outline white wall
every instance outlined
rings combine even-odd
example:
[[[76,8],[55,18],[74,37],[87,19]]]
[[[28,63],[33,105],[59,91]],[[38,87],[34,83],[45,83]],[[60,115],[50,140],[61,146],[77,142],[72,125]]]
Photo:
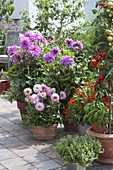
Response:
[[[90,18],[93,18],[95,16],[92,11],[94,9],[95,9],[96,2],[99,0],[90,0],[89,2],[84,5],[84,7],[86,11],[86,12]]]
[[[31,19],[31,27],[34,27],[35,25],[34,20],[35,22],[36,11],[36,7],[33,5],[32,0],[28,0],[29,2],[29,16]],[[32,17],[33,15],[34,17],[35,18]]]
[[[22,10],[27,10],[29,13],[29,17],[31,18],[32,28],[34,25],[34,20],[36,20],[32,18],[32,15],[34,15],[35,17],[36,13],[36,8],[37,7],[33,6],[32,0],[14,0],[15,10],[12,16],[10,17],[13,19],[20,19],[19,11],[20,12]],[[86,3],[84,6],[84,7],[86,11],[87,14],[88,12],[88,16],[91,18],[94,17],[94,13],[93,15],[92,11],[95,7],[96,3],[98,0],[90,0],[90,2]]]
[[[12,16],[10,17],[13,19],[20,19],[20,17],[19,12],[24,9],[24,10],[28,10],[29,8],[29,0],[14,0],[15,10]]]

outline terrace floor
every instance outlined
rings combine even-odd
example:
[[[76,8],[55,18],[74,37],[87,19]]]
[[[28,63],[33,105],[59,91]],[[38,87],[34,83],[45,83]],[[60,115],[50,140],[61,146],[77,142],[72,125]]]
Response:
[[[57,134],[55,139],[54,140],[44,141],[39,141],[35,139],[29,129],[26,128],[22,123],[19,111],[16,106],[16,102],[10,103],[5,99],[3,95],[0,95],[0,170],[75,170],[75,168],[68,168],[63,166],[63,161],[59,156],[54,150],[54,147],[58,139],[59,139],[63,136],[68,134],[68,132],[64,132],[64,131],[63,127],[58,127],[56,132]],[[102,165],[95,162],[92,167],[87,168],[87,170],[113,170],[113,165]],[[73,136],[77,134],[77,132],[73,132]]]

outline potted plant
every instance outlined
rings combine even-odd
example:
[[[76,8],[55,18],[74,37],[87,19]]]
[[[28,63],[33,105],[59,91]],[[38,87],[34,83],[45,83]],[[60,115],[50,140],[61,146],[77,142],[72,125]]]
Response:
[[[67,119],[74,123],[75,124],[77,124],[79,134],[82,135],[84,135],[86,131],[87,127],[88,128],[90,124],[91,123],[85,120],[85,115],[86,117],[87,113],[85,110],[85,105],[87,108],[87,104],[90,103],[91,103],[96,99],[95,94],[96,92],[94,90],[94,83],[84,83],[80,88],[76,88],[74,94],[73,93],[73,98],[70,98],[70,102],[69,100],[68,105],[69,112],[68,116],[66,112],[65,112]]]
[[[107,106],[106,107],[102,101],[93,101],[92,103],[88,103],[84,108],[86,115],[84,117],[84,121],[85,121],[92,125],[94,132],[101,133],[102,133],[106,132],[106,128],[109,121],[109,110]]]
[[[96,83],[95,85],[95,89],[97,92],[96,97],[97,95],[97,106],[99,101],[103,102],[105,106],[109,109],[107,129],[106,133],[95,133],[90,127],[87,131],[87,134],[95,137],[99,139],[104,149],[104,153],[100,154],[99,157],[98,161],[102,163],[111,164],[113,164],[113,138],[112,129],[113,129],[112,125],[113,105],[113,55],[113,33],[112,29],[113,25],[113,11],[112,13],[113,5],[113,1],[111,0],[100,0],[96,3],[96,7],[98,7],[98,10],[94,10],[97,15],[95,19],[93,24],[96,26],[95,33],[95,39],[92,45],[91,51],[92,57],[91,61],[89,65],[89,68],[96,73],[97,77]],[[107,113],[103,112],[102,111],[101,116],[102,117],[106,119],[106,117]],[[101,120],[100,118],[100,122],[101,124]]]
[[[63,91],[60,92],[60,94],[57,93],[55,88],[53,88],[49,87],[44,84],[36,84],[33,86],[33,90],[30,88],[25,88],[24,91],[25,97],[27,114],[25,115],[23,123],[25,122],[25,126],[26,125],[31,128],[32,128],[33,135],[38,139],[53,139],[55,136],[55,130],[57,126],[58,123],[62,123],[62,117],[59,111],[60,109],[60,105],[62,100],[65,100],[66,96],[66,93]]]
[[[84,53],[82,52],[83,46],[82,42],[81,42],[77,40],[75,41],[68,37],[65,41],[64,47],[61,49],[55,44],[47,42],[47,41],[39,32],[35,31],[28,31],[21,35],[19,40],[20,42],[20,47],[14,45],[9,48],[8,49],[8,54],[13,56],[12,57],[12,61],[13,65],[12,66],[9,70],[9,77],[11,82],[9,91],[8,92],[8,97],[11,102],[15,99],[20,102],[24,102],[24,97],[23,92],[24,88],[28,87],[28,85],[31,89],[35,83],[39,83],[44,82],[49,85],[47,86],[55,87],[59,93],[61,90],[66,92],[67,96],[66,100],[61,102],[60,112],[63,114],[68,104],[69,99],[72,95],[76,86],[78,86],[80,79],[79,80],[80,74],[82,77],[81,70],[84,66],[85,68],[85,63],[81,64],[81,60],[82,62],[84,58]],[[25,110],[22,112],[26,112]],[[71,75],[71,80],[70,78]]]
[[[64,160],[65,161],[65,165],[70,165],[74,163],[77,163],[77,166],[83,166],[77,169],[78,170],[85,170],[85,167],[91,166],[93,161],[97,159],[98,159],[98,154],[102,152],[102,147],[100,141],[92,137],[86,135],[81,137],[77,136],[74,137],[70,135],[66,135],[68,136],[65,136],[58,141],[56,147],[55,145],[55,149]]]

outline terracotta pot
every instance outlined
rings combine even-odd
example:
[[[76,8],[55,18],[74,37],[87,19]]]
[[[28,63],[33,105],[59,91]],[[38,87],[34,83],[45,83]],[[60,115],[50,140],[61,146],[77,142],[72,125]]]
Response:
[[[52,126],[50,126],[47,128],[46,128],[42,126],[36,126],[30,130],[32,131],[34,137],[39,140],[45,140],[54,139],[56,135],[56,131],[57,125],[56,124]]]
[[[7,91],[9,89],[10,81],[8,80],[0,80],[0,93]]]
[[[100,127],[99,128],[96,124],[92,124],[92,125],[94,132],[99,133],[104,133],[106,130],[106,125],[104,125]]]
[[[67,121],[63,123],[64,125],[64,131],[70,132],[77,131],[77,126],[70,122]]]
[[[17,100],[17,107],[20,111],[21,114],[27,114],[27,111],[25,107],[25,102],[22,102]]]
[[[25,102],[22,102],[17,100],[17,107],[20,111],[20,113],[22,121],[24,120],[24,115],[27,114],[27,111],[25,107]]]
[[[99,157],[97,161],[98,162],[105,164],[113,164],[113,134],[107,134],[95,133],[92,128],[93,127],[91,127],[87,129],[86,132],[87,134],[96,138],[99,139],[99,140],[101,143],[104,150],[104,152],[100,154],[99,153]]]

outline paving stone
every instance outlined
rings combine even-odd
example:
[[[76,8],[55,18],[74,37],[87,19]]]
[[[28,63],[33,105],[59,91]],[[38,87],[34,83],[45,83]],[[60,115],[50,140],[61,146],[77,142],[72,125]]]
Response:
[[[41,153],[36,153],[38,154],[30,154],[23,157],[23,159],[31,163],[35,163],[42,162],[48,160],[50,160],[47,156]]]
[[[9,133],[6,131],[2,131],[4,132],[0,132],[0,139],[3,138],[5,138],[13,136],[14,135]]]
[[[19,131],[21,131],[24,129],[18,125],[14,124],[12,125],[8,125],[2,128],[4,129],[4,130],[12,132],[11,131],[21,130]]]
[[[37,154],[38,151],[32,148],[24,148],[20,149],[21,148],[13,150],[14,153],[21,157],[23,157],[27,155]]]
[[[19,139],[28,145],[33,147],[38,150],[39,145],[38,144],[38,140],[37,140],[33,137],[32,133],[28,133],[27,135],[22,135],[18,136]]]
[[[4,129],[0,128],[0,133],[4,132]]]
[[[9,143],[5,145],[8,149],[12,151],[16,149],[18,150],[19,149],[23,149],[28,148],[28,144],[27,146],[24,142],[19,141],[17,142]]]
[[[34,148],[39,150],[40,152],[45,153],[51,150],[52,150],[52,144],[43,143],[39,143],[38,141],[37,145],[34,146]]]
[[[0,170],[2,170],[4,168],[1,164],[0,166]]]
[[[9,132],[13,135],[16,136],[25,135],[23,134],[27,135],[25,134],[29,135],[30,132],[22,128],[20,129],[22,130],[16,130]]]
[[[39,162],[35,163],[33,163],[33,167],[34,166],[40,170],[53,170],[56,168],[60,168],[61,166],[59,164],[52,160],[48,160],[50,161],[44,161],[40,163]],[[46,168],[47,169],[45,169],[45,168]]]
[[[15,137],[4,137],[6,138],[1,138],[0,140],[0,144],[5,145],[12,143],[15,143],[21,141]]]
[[[44,154],[46,155],[52,159],[60,158],[59,154],[54,151],[51,151]]]
[[[16,166],[14,167],[18,166],[25,165],[29,162],[27,162],[21,158],[17,157],[16,158],[12,158],[5,160],[1,161],[1,164],[6,168],[13,170],[13,168],[12,167]],[[21,170],[21,169],[20,168],[20,170]]]
[[[0,125],[1,127],[9,125],[14,125],[14,123],[5,118],[1,117],[0,118]]]
[[[20,122],[20,116],[16,115],[17,114],[14,115],[13,113],[13,116],[11,112],[11,115],[5,114],[6,115],[2,117],[6,118],[11,121],[15,123],[15,122],[19,120]]]
[[[19,166],[20,165],[10,167],[7,169],[12,170],[39,170],[33,166],[28,164],[26,164]]]
[[[2,165],[1,161],[4,160],[5,160],[17,157],[17,155],[10,151],[6,149],[0,149],[0,162]]]

